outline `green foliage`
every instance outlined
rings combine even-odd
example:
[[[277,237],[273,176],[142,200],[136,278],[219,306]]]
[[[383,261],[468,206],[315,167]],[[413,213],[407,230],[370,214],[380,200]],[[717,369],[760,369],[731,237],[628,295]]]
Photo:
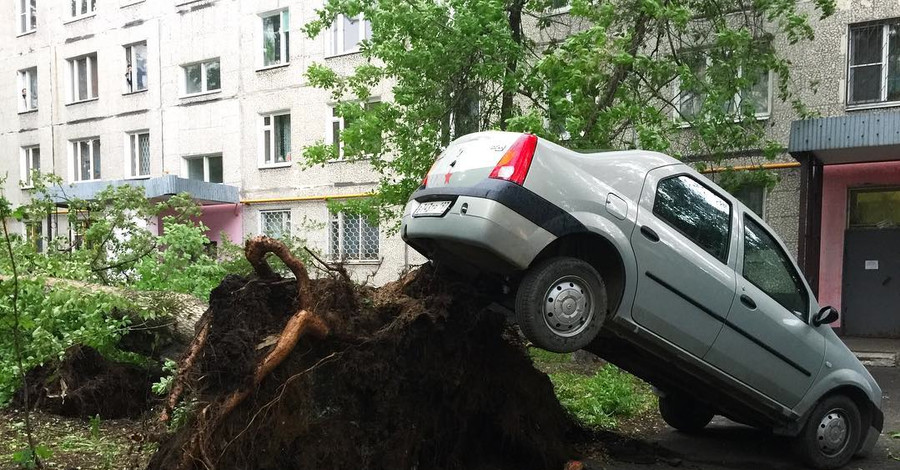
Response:
[[[177,362],[167,358],[163,365],[163,371],[164,375],[160,378],[160,380],[152,385],[151,390],[154,394],[161,396],[166,396],[170,391],[177,373]]]
[[[497,129],[531,132],[577,149],[638,148],[668,152],[676,156],[701,156],[716,162],[737,150],[754,152],[769,159],[783,152],[782,145],[766,136],[765,122],[757,119],[751,91],[758,78],[772,71],[775,100],[789,104],[800,117],[811,115],[793,91],[813,84],[795,83],[789,62],[777,47],[776,35],[791,44],[814,38],[808,15],[829,16],[835,11],[835,0],[757,0],[752,2],[671,0],[572,0],[569,15],[547,15],[552,0],[406,0],[328,0],[303,30],[311,38],[324,33],[340,14],[354,16],[361,13],[372,23],[372,38],[362,43],[361,53],[366,60],[346,77],[324,64],[311,64],[306,75],[312,85],[328,90],[347,126],[341,133],[344,158],[365,160],[381,175],[375,196],[347,208],[384,219],[394,218],[432,163],[436,154],[453,138],[478,130]],[[321,142],[303,149],[305,165],[322,165],[336,157],[336,146]],[[698,96],[695,112],[686,113],[674,98],[676,84]],[[365,104],[390,88],[390,102],[374,106]]]
[[[37,460],[45,460],[51,457],[53,453],[49,448],[43,445],[37,445],[34,449],[28,448],[15,452],[12,456],[12,461],[21,468],[30,469],[37,468]]]
[[[528,349],[529,355],[533,361],[545,364],[561,364],[571,362],[571,354],[557,353],[551,352],[539,348],[533,347]]]
[[[653,407],[655,398],[645,385],[632,376],[611,365],[606,365],[592,376],[573,372],[558,372],[550,374],[557,396],[564,407],[583,424],[594,427],[615,428],[618,419],[632,417]]]
[[[100,438],[100,424],[101,418],[98,414],[90,418],[89,422],[90,426],[90,434],[92,439],[96,440]]]

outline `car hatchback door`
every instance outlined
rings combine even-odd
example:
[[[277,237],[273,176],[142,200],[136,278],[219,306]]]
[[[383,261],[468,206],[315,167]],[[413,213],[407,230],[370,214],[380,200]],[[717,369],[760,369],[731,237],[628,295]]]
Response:
[[[730,254],[734,251],[731,202],[681,165],[670,165],[650,171],[645,181],[637,216],[637,225],[631,238],[639,273],[637,291],[632,312],[633,319],[641,326],[701,359],[712,345],[731,306],[735,291],[735,273],[729,265]]]
[[[727,319],[725,327],[704,360],[784,405],[793,408],[803,397],[818,373],[824,360],[825,348],[825,337],[806,323],[811,311],[811,296],[795,265],[788,256],[783,247],[764,225],[746,212],[741,225],[743,233],[739,264],[738,291]]]

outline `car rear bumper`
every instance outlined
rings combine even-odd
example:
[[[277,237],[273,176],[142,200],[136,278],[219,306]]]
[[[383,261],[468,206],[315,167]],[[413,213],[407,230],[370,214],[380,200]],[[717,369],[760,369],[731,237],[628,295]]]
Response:
[[[481,197],[461,195],[443,195],[453,201],[450,207],[442,217],[416,217],[412,215],[421,203],[413,199],[408,203],[402,219],[402,237],[409,244],[427,257],[456,264],[466,264],[497,273],[502,273],[526,269],[543,248],[553,241],[556,237],[524,216],[497,201]],[[441,200],[433,198],[428,200]]]

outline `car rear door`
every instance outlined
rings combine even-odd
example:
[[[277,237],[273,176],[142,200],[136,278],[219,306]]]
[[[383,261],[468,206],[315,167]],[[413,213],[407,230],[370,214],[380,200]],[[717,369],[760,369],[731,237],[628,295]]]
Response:
[[[735,293],[734,253],[735,249],[732,200],[703,182],[701,178],[683,165],[670,165],[650,171],[646,177],[639,204],[636,227],[631,238],[639,273],[632,317],[640,325],[700,359],[705,355],[721,330]]]
[[[784,405],[793,408],[806,393],[821,368],[825,353],[825,337],[806,323],[812,312],[812,297],[796,266],[787,255],[783,246],[765,225],[746,210],[741,222],[742,240],[739,250],[738,275],[738,290],[724,328],[704,360]]]

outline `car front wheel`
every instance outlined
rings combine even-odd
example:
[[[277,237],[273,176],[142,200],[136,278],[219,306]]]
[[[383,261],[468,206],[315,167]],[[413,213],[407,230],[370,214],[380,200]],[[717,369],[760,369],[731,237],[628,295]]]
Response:
[[[800,452],[800,456],[810,467],[821,470],[828,470],[842,467],[848,463],[859,447],[862,434],[861,415],[857,406],[851,399],[843,395],[833,395],[823,400],[814,408],[803,430],[797,438],[796,449]]]
[[[520,283],[516,297],[516,315],[521,330],[528,340],[538,347],[550,351],[563,353],[576,351],[585,347],[595,338],[605,320],[607,311],[607,299],[605,286],[602,277],[588,262],[572,257],[553,257],[540,262],[527,272]]]

